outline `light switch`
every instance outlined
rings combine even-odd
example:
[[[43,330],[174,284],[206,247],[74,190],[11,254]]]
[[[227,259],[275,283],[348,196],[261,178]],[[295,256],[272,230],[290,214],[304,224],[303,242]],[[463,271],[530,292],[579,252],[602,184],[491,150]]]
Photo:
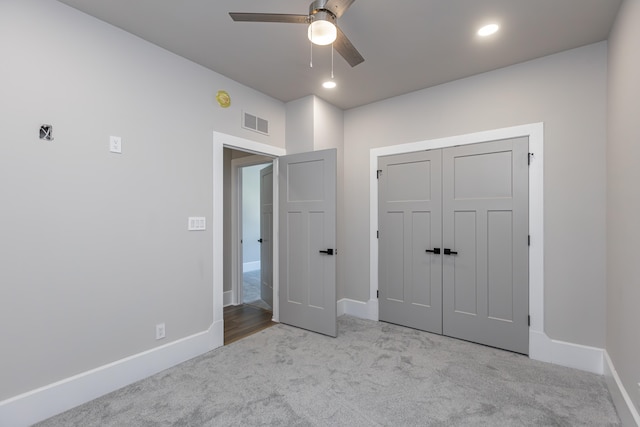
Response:
[[[110,152],[115,153],[122,153],[122,145],[121,138],[117,136],[110,136]]]
[[[189,217],[188,220],[188,230],[191,231],[201,231],[206,230],[206,218],[204,217]]]

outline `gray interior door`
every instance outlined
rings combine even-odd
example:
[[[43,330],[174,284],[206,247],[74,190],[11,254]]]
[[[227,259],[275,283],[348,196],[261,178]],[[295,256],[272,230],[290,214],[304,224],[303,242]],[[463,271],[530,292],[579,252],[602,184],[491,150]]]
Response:
[[[528,354],[528,138],[505,140],[383,157],[379,161],[379,315],[381,320],[526,354]]]
[[[442,333],[442,257],[440,253],[442,239],[441,168],[441,150],[428,151],[383,157],[379,160],[379,219],[380,223],[379,238],[379,316],[381,320],[440,334]]]
[[[261,299],[273,308],[273,166],[270,165],[260,170],[260,228],[261,244],[260,249],[261,271]]]
[[[336,149],[325,150],[279,157],[279,294],[280,322],[331,336],[337,336],[336,282],[336,259],[335,255],[336,229]]]
[[[443,151],[443,247],[451,251],[450,255],[443,255],[443,334],[521,353],[528,354],[528,138],[519,138],[450,148]]]

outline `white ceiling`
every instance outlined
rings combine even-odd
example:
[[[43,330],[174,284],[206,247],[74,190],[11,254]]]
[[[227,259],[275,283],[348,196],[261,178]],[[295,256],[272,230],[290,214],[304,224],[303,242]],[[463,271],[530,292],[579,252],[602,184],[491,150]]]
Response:
[[[339,20],[338,25],[366,60],[352,69],[336,52],[334,59],[336,89],[323,89],[321,83],[330,76],[331,48],[313,46],[313,68],[309,67],[310,45],[306,37],[306,25],[297,24],[233,22],[227,12],[257,12],[307,14],[310,0],[58,0],[114,25],[245,85],[285,102],[314,94],[341,108],[346,109],[607,39],[621,0],[357,0]],[[501,26],[500,32],[484,40],[474,34],[480,26],[494,21]]]

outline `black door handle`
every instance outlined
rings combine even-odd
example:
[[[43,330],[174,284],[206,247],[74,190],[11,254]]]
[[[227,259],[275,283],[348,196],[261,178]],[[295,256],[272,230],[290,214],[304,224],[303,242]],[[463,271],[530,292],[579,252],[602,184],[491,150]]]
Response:
[[[331,249],[324,250],[320,250],[319,253],[323,253],[328,255],[332,255],[334,254],[334,250],[330,248]]]
[[[432,250],[425,250],[425,252],[428,252],[436,254],[440,254],[440,248],[435,248]]]
[[[453,251],[449,250],[451,249],[445,248],[444,250],[444,254],[447,255],[457,255],[458,253],[459,252]]]
[[[263,239],[261,238],[257,240],[259,241],[257,242],[262,243],[263,241]]]

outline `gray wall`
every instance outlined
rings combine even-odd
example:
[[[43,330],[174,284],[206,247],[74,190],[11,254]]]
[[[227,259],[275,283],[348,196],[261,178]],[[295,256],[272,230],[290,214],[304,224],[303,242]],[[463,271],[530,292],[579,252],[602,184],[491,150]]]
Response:
[[[0,162],[0,327],[1,358],[0,371],[0,400],[25,392],[183,337],[207,330],[212,321],[212,136],[214,130],[284,147],[285,108],[283,104],[53,0],[4,0],[0,2],[0,50],[2,57],[0,88],[0,128],[2,132]],[[249,109],[270,121],[271,137],[240,129],[241,109]],[[209,228],[204,232],[187,232],[187,216],[207,216]],[[44,123],[53,123],[55,142],[42,142],[37,137],[38,126]],[[222,88],[232,96],[232,107],[223,110],[216,104],[215,93]],[[109,154],[108,141],[110,135],[122,136],[123,154]],[[155,341],[155,323],[166,322],[167,338]]]
[[[314,96],[309,96],[286,103],[286,146],[287,154],[292,154],[310,151],[314,151],[314,129],[313,125],[314,117]]]
[[[602,42],[372,104],[345,112],[345,206],[344,213],[347,268],[345,278],[345,297],[366,302],[369,292],[369,150],[373,148],[537,122],[545,123],[545,329],[550,338],[603,348],[605,343],[605,212],[606,96],[607,44]]]
[[[609,41],[609,98],[607,168],[608,187],[607,210],[608,239],[607,246],[608,255],[607,332],[607,350],[624,385],[635,405],[636,410],[640,411],[640,336],[638,329],[640,322],[640,311],[637,306],[640,301],[640,251],[637,246],[640,241],[640,222],[638,213],[640,209],[640,168],[637,161],[640,156],[640,57],[638,53],[640,38],[640,0],[626,0],[621,8]]]

